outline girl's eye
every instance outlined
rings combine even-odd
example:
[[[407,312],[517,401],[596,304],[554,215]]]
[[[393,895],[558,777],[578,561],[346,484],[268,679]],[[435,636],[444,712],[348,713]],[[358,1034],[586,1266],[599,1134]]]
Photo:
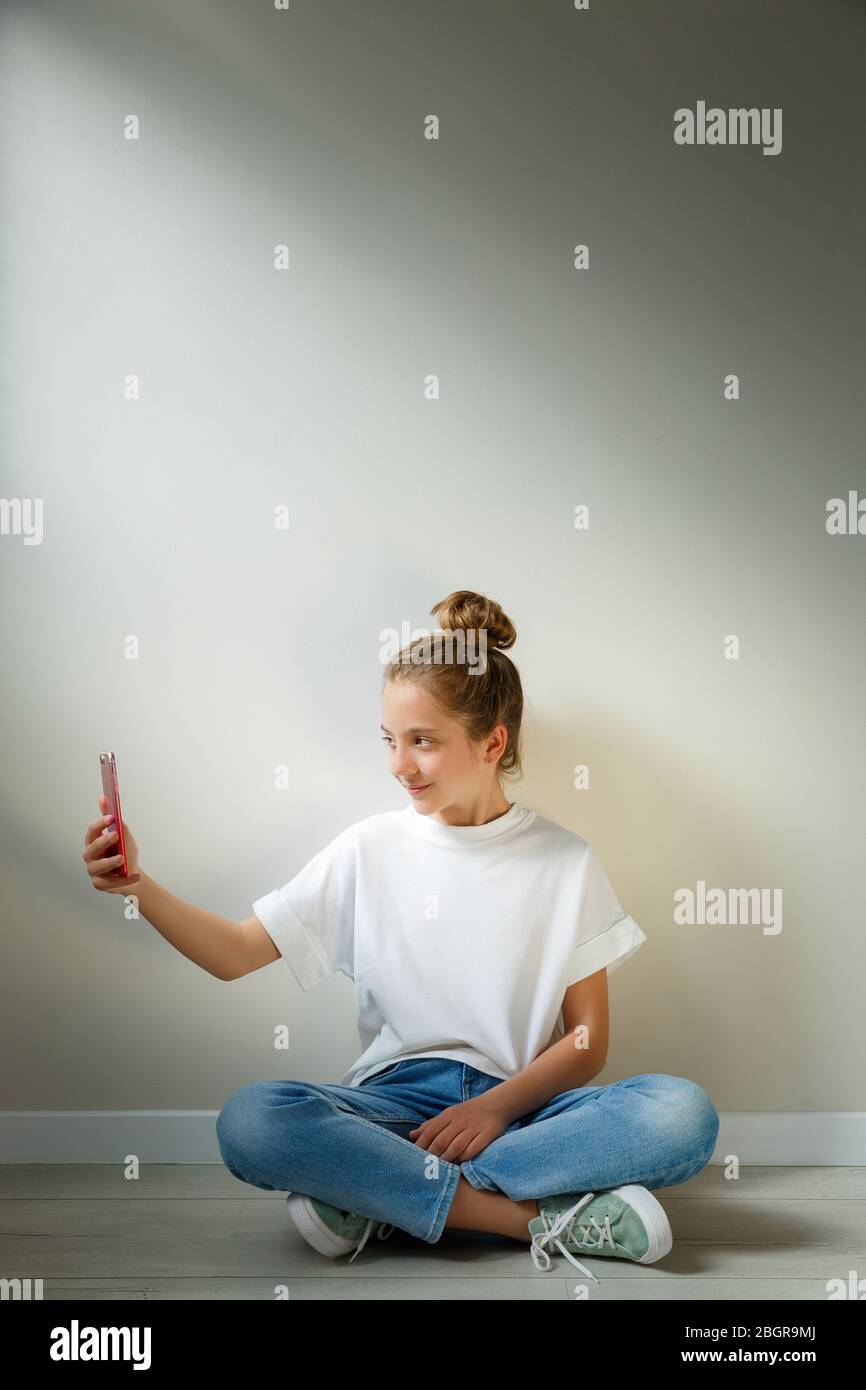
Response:
[[[382,736],[382,741],[385,741],[389,746],[392,744],[392,740],[387,736]],[[423,742],[429,743],[433,741],[428,739],[424,736],[418,736],[418,739]]]

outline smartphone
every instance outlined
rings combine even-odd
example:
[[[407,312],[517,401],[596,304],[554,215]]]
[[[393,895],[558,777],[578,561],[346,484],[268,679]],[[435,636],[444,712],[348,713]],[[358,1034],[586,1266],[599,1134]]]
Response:
[[[101,752],[99,756],[103,790],[108,804],[108,812],[114,816],[114,827],[119,838],[106,853],[113,854],[121,854],[123,858],[121,865],[108,872],[107,876],[114,875],[124,877],[128,876],[128,868],[124,840],[122,818],[117,776],[116,760],[113,752]]]

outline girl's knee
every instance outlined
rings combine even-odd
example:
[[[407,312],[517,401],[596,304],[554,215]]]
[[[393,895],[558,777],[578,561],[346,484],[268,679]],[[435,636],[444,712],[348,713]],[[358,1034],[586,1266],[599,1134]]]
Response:
[[[219,1148],[225,1162],[228,1154],[236,1154],[259,1128],[267,1099],[270,1082],[254,1082],[241,1087],[231,1095],[218,1114],[216,1122],[216,1131]]]
[[[253,1082],[243,1086],[233,1093],[218,1114],[216,1122],[216,1132],[220,1151],[228,1166],[228,1155],[232,1155],[236,1164],[246,1154],[258,1154],[274,1129],[278,1126],[280,1145],[286,1150],[295,1129],[295,1103],[316,1096],[317,1089],[313,1083],[285,1079]]]
[[[702,1142],[708,1160],[714,1149],[720,1128],[720,1116],[704,1088],[692,1080],[682,1077],[676,1077],[677,1091],[682,1107],[681,1123],[688,1127],[696,1144]]]
[[[669,1116],[680,1139],[686,1131],[693,1144],[700,1145],[709,1157],[715,1146],[720,1126],[720,1116],[704,1088],[689,1078],[665,1074],[645,1074],[632,1080],[646,1083],[649,1090],[657,1095],[669,1111]]]

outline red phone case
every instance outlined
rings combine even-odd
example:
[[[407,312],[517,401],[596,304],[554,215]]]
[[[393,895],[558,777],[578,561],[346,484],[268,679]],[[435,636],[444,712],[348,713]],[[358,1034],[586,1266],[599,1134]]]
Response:
[[[107,877],[111,875],[125,877],[129,874],[124,841],[122,818],[117,778],[116,760],[113,752],[101,752],[99,756],[102,779],[103,791],[108,803],[108,812],[114,816],[114,828],[117,832],[118,838],[113,847],[109,847],[106,857],[115,854],[121,854],[123,858],[121,865],[108,872]]]

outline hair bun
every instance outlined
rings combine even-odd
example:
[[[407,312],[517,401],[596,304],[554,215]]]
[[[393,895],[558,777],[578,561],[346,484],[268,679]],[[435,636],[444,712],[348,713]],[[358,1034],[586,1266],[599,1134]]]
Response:
[[[487,629],[487,643],[497,649],[502,650],[512,647],[516,639],[516,629],[497,602],[473,591],[461,590],[452,593],[433,606],[431,612],[443,630],[470,630]]]

